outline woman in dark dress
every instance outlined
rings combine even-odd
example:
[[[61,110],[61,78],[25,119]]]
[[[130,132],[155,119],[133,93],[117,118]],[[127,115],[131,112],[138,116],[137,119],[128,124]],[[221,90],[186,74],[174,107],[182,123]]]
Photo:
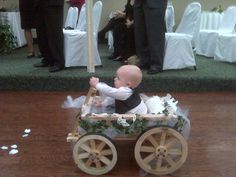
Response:
[[[133,8],[134,0],[127,0],[127,2],[125,6],[125,10],[123,12],[121,11],[116,11],[113,18],[109,21],[107,25],[98,33],[98,37],[99,41],[103,41],[105,36],[105,33],[112,29],[113,33],[114,46],[114,50],[113,54],[109,57],[109,59],[118,60],[125,60],[129,57],[135,54],[134,30],[133,23]]]
[[[27,58],[31,58],[35,56],[33,44],[33,40],[31,28],[35,28],[35,19],[34,10],[35,12],[34,5],[34,0],[19,0],[19,6],[21,21],[21,28],[24,29],[24,32],[27,44],[28,50]]]

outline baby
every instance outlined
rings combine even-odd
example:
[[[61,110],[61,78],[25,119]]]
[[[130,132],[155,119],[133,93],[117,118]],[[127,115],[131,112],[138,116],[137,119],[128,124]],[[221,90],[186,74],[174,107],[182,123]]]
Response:
[[[116,76],[114,79],[114,86],[116,87],[111,87],[104,83],[99,82],[99,78],[93,77],[90,80],[90,85],[98,90],[100,94],[111,98],[115,104],[115,113],[123,114],[127,113],[142,114],[146,114],[147,112],[147,108],[144,102],[140,96],[138,92],[137,94],[136,88],[138,87],[142,80],[142,73],[140,69],[136,66],[134,65],[124,65],[117,69]]]

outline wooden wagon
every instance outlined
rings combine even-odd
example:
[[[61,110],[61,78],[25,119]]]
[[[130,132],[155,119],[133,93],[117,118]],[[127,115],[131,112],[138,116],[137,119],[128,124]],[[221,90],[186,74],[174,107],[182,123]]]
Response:
[[[90,89],[86,98],[86,101],[76,119],[76,126],[72,133],[68,133],[67,142],[75,142],[73,150],[73,158],[79,169],[88,174],[95,175],[101,175],[109,172],[115,165],[118,157],[116,148],[113,141],[118,140],[126,141],[127,140],[136,140],[134,151],[134,154],[137,164],[145,171],[152,174],[161,175],[172,173],[181,167],[186,160],[188,152],[188,148],[187,143],[182,133],[186,122],[184,118],[175,114],[147,114],[143,115],[129,114],[97,114],[89,113],[91,102],[96,92],[94,89]]]

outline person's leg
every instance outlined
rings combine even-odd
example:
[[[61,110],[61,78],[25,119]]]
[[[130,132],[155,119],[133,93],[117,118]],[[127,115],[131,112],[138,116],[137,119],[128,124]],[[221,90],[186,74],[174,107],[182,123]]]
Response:
[[[51,58],[49,51],[48,39],[47,35],[48,36],[46,29],[46,25],[45,21],[46,17],[46,9],[45,11],[46,5],[45,7],[44,0],[42,3],[40,2],[37,4],[35,12],[36,20],[36,25],[37,39],[39,50],[43,57],[43,58],[41,62],[42,63],[38,63],[33,66],[38,67],[44,67],[49,65],[53,65],[52,61],[50,60]]]
[[[147,37],[146,26],[144,10],[143,11],[144,2],[138,2],[142,4],[137,5],[139,6],[134,5],[134,23],[135,41],[136,53],[137,55],[140,59],[140,63],[139,67],[142,69],[150,68],[149,67],[149,58],[150,60],[149,51]]]
[[[98,32],[98,38],[100,42],[104,41],[105,37],[105,34],[109,31],[114,29],[114,27],[116,24],[122,22],[120,21],[124,21],[124,19],[119,19],[111,18],[107,24],[103,29]]]
[[[24,29],[24,32],[27,44],[28,49],[28,53],[27,57],[30,58],[35,56],[34,51],[33,43],[33,39],[31,29]]]
[[[116,60],[120,60],[122,59],[121,55],[122,57],[124,50],[125,45],[124,47],[124,42],[125,38],[124,40],[125,35],[124,37],[125,29],[124,31],[125,25],[125,23],[119,23],[115,25],[113,31],[114,48],[113,59]]]
[[[49,49],[49,50],[51,57],[52,63],[53,61],[54,68],[56,68],[55,71],[58,71],[64,68],[65,61],[64,60],[64,44],[63,25],[63,6],[48,6],[46,10],[47,17],[46,24],[46,30],[48,35]],[[54,73],[54,69],[53,69],[49,71]]]

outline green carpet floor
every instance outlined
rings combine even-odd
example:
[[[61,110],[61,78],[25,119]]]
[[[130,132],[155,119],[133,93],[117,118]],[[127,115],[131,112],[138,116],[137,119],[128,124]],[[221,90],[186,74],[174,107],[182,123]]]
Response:
[[[96,67],[96,73],[88,73],[86,67],[80,67],[68,68],[56,73],[49,73],[47,68],[34,68],[33,65],[41,60],[37,58],[29,59],[26,58],[26,48],[21,48],[8,55],[0,55],[0,90],[22,90],[45,91],[87,91],[89,87],[88,83],[90,76],[96,76],[100,77],[102,81],[112,84],[116,69],[120,66],[120,63],[108,60],[109,53],[106,45],[100,45],[99,48],[100,54],[102,59],[103,67]],[[197,70],[190,69],[163,71],[165,72],[155,75],[147,75],[144,70],[142,89],[145,92],[191,92],[214,91],[236,91],[236,66],[233,64],[215,61],[211,58],[207,58],[199,56],[196,56]]]

